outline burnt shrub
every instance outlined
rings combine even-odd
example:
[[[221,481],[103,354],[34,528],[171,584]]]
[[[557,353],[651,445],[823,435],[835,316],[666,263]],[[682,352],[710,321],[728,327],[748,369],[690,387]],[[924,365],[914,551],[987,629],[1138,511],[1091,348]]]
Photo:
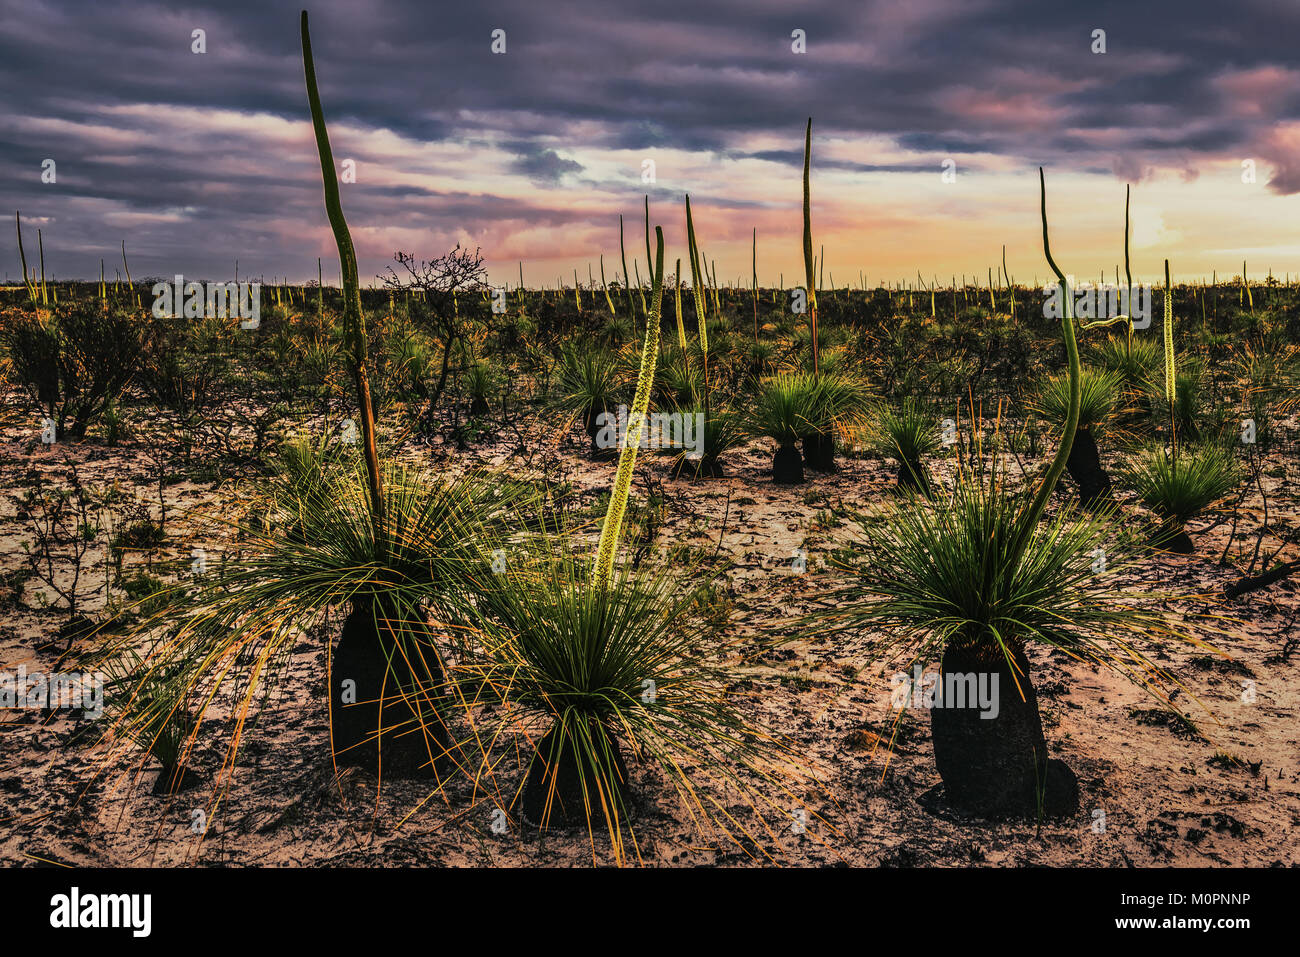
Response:
[[[25,312],[16,314],[0,324],[0,344],[8,355],[16,382],[25,390],[31,402],[56,422],[58,434],[80,440],[87,428],[124,394],[137,371],[141,355],[141,325],[135,316],[122,309],[108,308],[98,301],[73,301],[46,316]]]

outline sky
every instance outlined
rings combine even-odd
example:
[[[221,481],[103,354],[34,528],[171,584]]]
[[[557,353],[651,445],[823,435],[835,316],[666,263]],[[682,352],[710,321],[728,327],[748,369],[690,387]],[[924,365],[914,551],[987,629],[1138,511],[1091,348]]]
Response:
[[[664,226],[668,273],[686,253],[684,198],[689,193],[699,244],[723,282],[750,283],[752,229],[761,286],[800,284],[803,124],[813,119],[812,220],[815,247],[825,247],[825,286],[950,280],[997,270],[1005,244],[1007,271],[1018,283],[1043,282],[1049,271],[1040,246],[1038,166],[1046,168],[1053,252],[1065,271],[1083,277],[1122,268],[1125,186],[1131,184],[1131,258],[1135,279],[1156,280],[1167,257],[1177,279],[1238,275],[1244,258],[1252,277],[1300,275],[1300,5],[1272,0],[1050,3],[1009,0],[627,2],[315,0],[309,9],[318,80],[337,164],[350,160],[356,179],[340,187],[364,285],[376,281],[399,250],[430,259],[460,244],[481,249],[494,284],[540,286],[567,283],[620,276],[619,215],[625,219],[627,265],[646,275],[644,196],[649,195],[651,224]],[[47,274],[62,278],[116,277],[124,240],[132,276],[233,277],[314,279],[319,256],[328,283],[337,283],[338,254],[327,222],[303,79],[297,5],[238,0],[207,4],[0,0],[0,209],[21,211],[29,266],[42,233]],[[0,231],[0,275],[21,276],[13,227]]]

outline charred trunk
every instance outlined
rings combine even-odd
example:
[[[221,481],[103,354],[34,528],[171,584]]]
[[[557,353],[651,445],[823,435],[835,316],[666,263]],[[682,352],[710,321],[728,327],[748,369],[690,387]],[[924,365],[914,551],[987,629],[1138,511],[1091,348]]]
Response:
[[[803,437],[802,441],[805,464],[811,470],[830,473],[836,471],[835,457],[836,449],[835,436],[833,432],[815,432]]]
[[[1072,478],[1079,485],[1081,505],[1088,507],[1103,503],[1111,500],[1111,479],[1102,466],[1098,448],[1090,430],[1081,428],[1077,431],[1066,462],[1067,469]]]
[[[168,765],[164,764],[152,788],[151,793],[156,796],[164,796],[188,791],[199,786],[208,779],[199,772],[189,768],[184,764],[178,764]]]
[[[609,413],[603,408],[598,410],[593,407],[587,410],[583,416],[583,424],[590,441],[590,450],[592,458],[608,458],[614,455],[617,450],[618,442],[611,442],[605,443],[600,440],[602,432],[608,436],[616,432],[612,418],[613,413]]]
[[[932,497],[932,488],[929,474],[924,465],[919,461],[900,460],[897,478],[897,486],[901,489],[916,490],[928,498]]]
[[[444,681],[428,626],[422,621],[407,621],[398,613],[379,611],[369,603],[357,602],[347,618],[334,651],[330,676],[332,744],[337,765],[362,768],[385,777],[416,778],[437,777],[447,761],[451,740],[436,706],[441,700]]]
[[[803,483],[805,479],[804,472],[804,461],[797,447],[791,443],[783,443],[778,446],[774,455],[772,471],[773,481],[777,484],[791,485]]]
[[[672,467],[671,477],[675,479],[719,478],[725,475],[720,463],[715,456],[704,455],[697,459],[691,459],[684,455],[677,458]]]
[[[591,729],[596,765],[581,755],[573,740],[573,730],[563,735],[558,726],[551,729],[539,742],[527,772],[522,795],[521,815],[524,821],[535,826],[562,827],[584,825],[603,816],[602,806],[616,807],[620,816],[626,815],[629,804],[629,780],[626,766],[617,741],[601,724],[592,722]],[[583,747],[581,754],[589,752]]]
[[[1013,653],[1014,671],[999,646],[949,646],[942,658],[939,695],[930,711],[935,759],[949,804],[983,817],[1059,816],[1073,814],[1078,808],[1078,788],[1074,774],[1062,761],[1049,758],[1028,662],[1022,650]],[[993,707],[985,708],[956,694],[944,701],[942,691],[951,687],[972,687],[955,678],[972,675],[991,691]]]
[[[1158,549],[1179,554],[1192,554],[1194,550],[1194,545],[1182,524],[1174,521],[1168,521],[1157,526],[1152,536],[1152,545]]]

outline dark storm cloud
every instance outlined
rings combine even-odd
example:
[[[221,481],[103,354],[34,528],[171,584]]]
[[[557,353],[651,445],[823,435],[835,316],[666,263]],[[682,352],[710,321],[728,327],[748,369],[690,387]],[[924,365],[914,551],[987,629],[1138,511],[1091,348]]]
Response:
[[[822,169],[834,169],[858,172],[912,172],[933,173],[935,164],[874,164],[835,159],[820,159],[817,166]],[[804,156],[802,150],[765,150],[748,154],[749,158],[764,160],[802,168]]]
[[[517,145],[513,144],[508,148],[517,156],[510,166],[513,170],[526,176],[537,185],[556,185],[565,174],[580,172],[583,168],[580,163],[562,157],[552,149],[539,148],[527,143]]]
[[[924,0],[824,3],[809,8],[772,0],[676,1],[617,6],[604,2],[509,0],[472,4],[379,0],[326,0],[312,5],[313,38],[323,98],[339,155],[357,156],[359,181],[346,200],[357,221],[428,230],[430,243],[508,223],[523,227],[582,220],[546,206],[459,188],[477,184],[366,183],[384,132],[415,143],[485,145],[502,152],[499,172],[541,187],[597,176],[565,151],[676,149],[797,165],[803,121],[813,114],[816,136],[888,137],[910,151],[934,154],[933,164],[820,158],[827,169],[904,173],[935,169],[948,153],[978,153],[1138,179],[1158,166],[1195,176],[1200,159],[1241,153],[1274,168],[1270,188],[1283,194],[1300,191],[1293,141],[1272,134],[1275,124],[1300,118],[1299,4],[1251,0],[1227,6],[1219,2],[1042,4],[1021,0]],[[181,268],[212,271],[239,254],[295,276],[318,254],[324,219],[310,141],[286,132],[306,117],[295,6],[245,1],[179,4],[0,0],[5,31],[0,39],[0,202],[41,224],[61,274],[91,275],[124,235],[149,270],[182,259]],[[740,141],[759,134],[775,135],[791,147],[748,154]],[[58,159],[58,186],[40,184],[40,162]],[[507,55],[490,54],[490,33],[506,30]],[[17,273],[11,236],[0,245],[5,270]],[[207,54],[190,53],[192,30],[206,30]],[[1088,50],[1096,27],[1108,32],[1104,56]],[[792,54],[790,33],[806,30],[807,54]],[[380,240],[358,239],[364,257],[381,256]],[[627,208],[640,201],[641,183],[627,182]]]

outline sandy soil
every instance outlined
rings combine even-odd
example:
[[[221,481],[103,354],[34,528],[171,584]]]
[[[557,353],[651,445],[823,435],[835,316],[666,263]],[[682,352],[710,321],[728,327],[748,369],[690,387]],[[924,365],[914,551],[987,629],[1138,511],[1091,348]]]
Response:
[[[654,865],[751,864],[893,866],[994,865],[1300,865],[1300,848],[1291,838],[1300,822],[1300,686],[1295,677],[1300,582],[1291,579],[1229,604],[1221,600],[1221,588],[1241,571],[1219,564],[1232,523],[1203,520],[1190,526],[1198,548],[1194,556],[1154,555],[1127,583],[1197,596],[1177,603],[1177,615],[1211,612],[1233,618],[1213,641],[1229,658],[1173,646],[1161,660],[1213,714],[1199,713],[1200,736],[1158,714],[1154,700],[1108,673],[1037,647],[1029,652],[1049,743],[1079,776],[1082,807],[1073,819],[999,824],[968,818],[945,809],[923,710],[903,713],[891,756],[881,744],[893,720],[887,671],[863,668],[872,635],[833,639],[817,633],[764,655],[748,705],[755,719],[782,734],[819,777],[802,785],[807,826],[781,825],[766,857],[719,834],[697,834],[651,769],[631,769],[642,804],[634,823],[641,860]],[[220,808],[208,787],[169,797],[150,794],[159,767],[150,760],[107,770],[78,733],[88,724],[73,712],[0,711],[0,862],[150,866],[185,863],[257,865],[563,865],[610,861],[608,839],[579,832],[493,832],[493,804],[460,783],[429,801],[425,784],[387,780],[377,798],[375,777],[349,770],[336,782],[329,755],[323,692],[326,632],[302,636],[278,694],[244,744],[240,767]],[[646,475],[663,491],[665,519],[657,540],[717,549],[734,563],[724,580],[729,633],[751,634],[760,622],[798,618],[816,609],[834,575],[822,562],[851,526],[824,527],[817,516],[881,502],[893,484],[893,463],[842,457],[840,472],[788,489],[769,481],[770,452],[762,442],[729,453],[726,478],[695,483],[671,481],[666,460],[643,457],[634,494],[644,500]],[[17,498],[34,469],[56,476],[65,453],[79,460],[86,484],[119,483],[130,496],[157,503],[138,441],[113,449],[92,442],[44,449],[28,427],[10,426],[0,436],[0,572],[22,566],[25,525],[17,516]],[[63,646],[48,644],[62,613],[34,607],[35,582],[0,606],[0,669],[54,670]],[[179,519],[181,507],[210,506],[232,490],[186,481],[164,489],[175,526],[167,553],[182,558],[201,540],[198,523]],[[608,487],[615,465],[585,459],[576,435],[556,440],[560,470],[586,503]],[[409,452],[437,468],[513,463],[509,443],[503,438],[459,454],[442,445]],[[1263,511],[1257,491],[1245,496],[1229,558],[1250,554]],[[1272,476],[1267,487],[1273,527],[1295,529],[1295,493]],[[199,765],[220,763],[221,746],[199,751]],[[795,574],[791,555],[803,549],[808,573]],[[90,578],[104,579],[102,543]],[[196,820],[208,825],[204,840],[192,833]],[[78,648],[61,668],[76,667]]]

